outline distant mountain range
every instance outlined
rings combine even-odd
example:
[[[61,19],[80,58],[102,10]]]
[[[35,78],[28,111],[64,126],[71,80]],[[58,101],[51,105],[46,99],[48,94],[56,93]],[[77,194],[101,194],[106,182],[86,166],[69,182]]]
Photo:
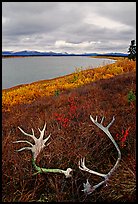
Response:
[[[20,51],[16,52],[10,51],[3,51],[2,54],[3,58],[5,56],[117,56],[124,57],[128,56],[128,54],[122,53],[108,53],[102,54],[94,53],[90,53],[74,54],[70,54],[66,52],[65,53],[61,53],[51,52],[53,51],[49,52],[42,52],[34,51],[30,51],[24,50],[26,51]]]

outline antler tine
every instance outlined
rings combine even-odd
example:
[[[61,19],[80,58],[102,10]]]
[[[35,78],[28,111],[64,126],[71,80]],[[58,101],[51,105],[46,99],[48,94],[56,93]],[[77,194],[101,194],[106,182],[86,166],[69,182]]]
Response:
[[[18,143],[25,142],[32,146],[34,145],[32,144],[28,141],[22,140],[13,142],[14,143]]]
[[[109,127],[111,126],[115,119],[114,115],[113,118],[111,122],[105,127],[100,123],[99,124],[96,120],[95,121],[91,115],[90,114],[90,118],[93,123],[103,131],[105,132],[105,133],[110,139],[113,143],[116,148],[117,149],[119,158],[121,158],[121,153],[119,148],[117,144],[113,138],[109,131]]]
[[[104,120],[104,116],[103,116],[101,121],[101,125],[102,124]]]
[[[25,135],[29,136],[34,139],[35,143],[34,145],[30,143],[30,142],[26,140],[22,140],[13,142],[14,143],[19,143],[23,142],[27,143],[32,146],[30,147],[24,147],[18,150],[15,151],[19,152],[25,150],[31,150],[33,156],[32,161],[33,165],[37,171],[36,175],[38,173],[49,173],[47,172],[56,173],[61,173],[65,175],[67,179],[68,178],[72,176],[71,173],[73,170],[70,168],[65,169],[67,170],[57,169],[50,169],[42,168],[38,166],[37,166],[35,162],[38,155],[42,149],[46,146],[45,144],[48,140],[50,138],[51,134],[49,134],[49,136],[44,139],[43,139],[45,128],[46,130],[46,123],[45,123],[43,128],[42,131],[38,128],[38,129],[40,132],[40,137],[37,139],[34,134],[34,130],[32,128],[32,134],[34,135],[31,135],[27,133],[26,133],[19,127],[18,127],[21,132]],[[50,143],[50,142],[47,145],[47,147]]]
[[[85,169],[84,165],[84,161],[85,157],[84,157],[80,159],[78,163],[79,167],[79,169],[84,170]]]
[[[81,158],[81,160],[79,162],[79,169],[80,169],[87,172],[100,176],[106,178],[106,174],[99,173],[95,171],[88,169],[85,165],[85,157]]]
[[[121,153],[119,148],[117,144],[112,136],[109,131],[109,128],[113,123],[115,119],[114,115],[113,118],[111,122],[105,127],[102,125],[103,119],[103,117],[101,123],[98,123],[96,119],[95,121],[91,115],[90,116],[91,121],[103,131],[105,132],[105,133],[110,139],[112,141],[118,152],[118,157],[119,161],[121,158]],[[118,159],[117,162],[118,164]]]
[[[121,158],[121,152],[117,144],[112,136],[109,131],[109,128],[113,123],[115,119],[114,115],[113,118],[111,122],[105,127],[102,125],[104,118],[103,116],[100,124],[99,122],[98,124],[97,119],[97,115],[95,121],[94,119],[90,114],[90,118],[93,123],[103,131],[105,132],[105,133],[110,139],[112,141],[118,152],[118,158],[115,164],[111,170],[106,174],[102,174],[89,169],[85,166],[85,162],[84,158],[80,160],[79,164],[79,168],[84,171],[86,171],[90,173],[95,174],[99,176],[101,176],[105,178],[105,180],[92,187],[91,186],[88,181],[88,179],[85,185],[84,183],[84,189],[83,191],[88,194],[92,193],[94,190],[106,182],[107,182],[107,181],[111,175],[115,170],[117,167]]]
[[[34,133],[34,131],[32,127],[32,132],[33,136],[35,136]]]
[[[51,134],[45,139],[43,141],[44,132],[46,127],[46,123],[45,123],[42,131],[38,128],[40,132],[40,137],[38,139],[35,137],[33,127],[32,130],[32,135],[27,133],[18,126],[19,130],[25,135],[29,136],[30,137],[34,140],[35,144],[34,145],[30,142],[26,140],[22,140],[13,142],[14,143],[26,142],[27,143],[30,145],[31,145],[31,147],[25,148],[21,148],[21,152],[23,150],[31,150],[35,161],[37,157],[41,150],[45,147],[45,143],[47,142],[51,135]],[[47,146],[50,144],[49,142]]]
[[[90,114],[90,118],[93,123],[97,126],[104,131],[106,128],[106,132],[112,124],[114,122],[115,118],[114,115],[112,120],[105,128],[102,124],[104,119],[104,115],[102,118],[101,123],[98,123],[97,120],[97,115],[95,121],[94,119]]]
[[[110,125],[111,126],[115,119],[114,115],[112,121],[108,124],[106,128],[109,129]]]
[[[41,131],[38,127],[38,129],[40,133],[40,138],[42,139],[43,138],[46,127],[46,121],[43,128]]]
[[[33,135],[27,133],[18,126],[18,129],[25,135],[30,137],[35,141],[38,139],[36,138],[35,138],[34,134],[34,130],[32,128],[32,131]]]
[[[47,142],[50,137],[51,135],[51,132],[48,137],[43,140],[45,144],[46,142],[46,140]],[[47,144],[47,145],[48,146],[50,143]]]
[[[18,150],[15,151],[19,152],[25,150],[31,150],[31,147],[24,147]]]

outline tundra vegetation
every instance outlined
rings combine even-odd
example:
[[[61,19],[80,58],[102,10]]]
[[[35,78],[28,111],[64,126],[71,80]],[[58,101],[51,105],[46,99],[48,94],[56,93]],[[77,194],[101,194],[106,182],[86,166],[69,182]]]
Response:
[[[116,62],[112,64],[93,69],[89,68],[84,70],[78,68],[73,74],[51,80],[45,80],[29,84],[19,86],[2,91],[2,202],[93,202],[104,201],[111,202],[115,201],[128,202],[132,202],[136,201],[136,108],[136,61],[125,58],[116,58]],[[98,183],[102,182],[102,178],[95,174],[80,170],[84,167],[84,157],[86,167],[96,172],[100,172],[105,175],[112,169],[116,162],[118,155],[115,147],[106,134],[93,124],[89,115],[98,116],[99,123],[104,115],[106,119],[103,122],[103,127],[108,126],[114,116],[115,120],[110,128],[110,132],[118,145],[121,152],[121,159],[118,167],[107,182],[102,185],[90,194],[86,194],[84,189],[90,185],[94,186]],[[32,166],[32,155],[30,151],[15,151],[25,147],[26,145],[19,141],[27,140],[32,146],[31,150],[36,147],[33,140],[24,134],[24,131],[29,134],[35,133],[35,137],[39,138],[40,133],[43,132],[44,141],[48,141],[48,145],[44,146],[35,159]],[[71,176],[66,178],[64,174],[48,172],[42,172],[43,169],[66,169],[69,167],[72,169]],[[79,167],[81,162],[83,167]]]

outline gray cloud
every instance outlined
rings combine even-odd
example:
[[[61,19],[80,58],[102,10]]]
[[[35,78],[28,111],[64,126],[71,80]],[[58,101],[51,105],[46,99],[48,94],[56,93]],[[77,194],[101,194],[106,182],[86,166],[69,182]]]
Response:
[[[31,50],[50,51],[73,52],[77,53],[86,52],[103,52],[110,51],[127,52],[128,47],[131,40],[136,38],[136,2],[2,2],[2,50]]]

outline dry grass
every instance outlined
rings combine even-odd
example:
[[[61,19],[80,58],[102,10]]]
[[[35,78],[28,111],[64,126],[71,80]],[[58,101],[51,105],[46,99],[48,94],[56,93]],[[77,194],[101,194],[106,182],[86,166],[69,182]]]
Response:
[[[2,117],[2,202],[30,202],[34,201],[41,202],[64,202],[88,202],[106,201],[110,202],[117,201],[126,202],[128,201],[132,202],[136,201],[136,174],[135,170],[136,144],[136,121],[135,116],[136,112],[135,101],[128,103],[127,96],[130,90],[136,93],[136,75],[135,71],[130,71],[108,79],[103,79],[84,85],[80,87],[66,90],[58,95],[48,96],[44,96],[37,98],[30,104],[18,104],[12,107],[9,112],[3,110]],[[108,186],[103,186],[87,197],[82,191],[84,183],[88,177],[91,184],[97,184],[102,178],[81,171],[78,167],[78,161],[82,156],[86,156],[86,165],[91,169],[105,173],[109,171],[113,166],[117,158],[117,154],[116,150],[108,137],[95,126],[89,119],[90,113],[94,118],[97,114],[100,119],[103,115],[106,117],[104,125],[108,124],[111,120],[113,115],[115,116],[115,121],[110,129],[111,133],[115,139],[116,133],[120,134],[124,130],[130,127],[128,136],[125,142],[125,147],[120,147],[122,154],[122,159],[119,167],[109,181]],[[51,134],[51,144],[41,152],[37,159],[37,165],[47,168],[58,168],[65,169],[69,167],[74,170],[72,178],[66,179],[64,175],[54,174],[50,173],[37,175],[33,176],[34,170],[31,161],[31,154],[28,150],[18,153],[14,151],[24,145],[11,143],[17,140],[27,138],[17,129],[18,125],[30,134],[33,127],[36,135],[39,135],[38,128],[42,129],[46,120],[47,126],[47,130],[45,135]],[[67,117],[68,123],[64,127],[64,121]],[[55,114],[60,115],[60,120],[55,115]],[[120,145],[119,141],[116,142]]]

